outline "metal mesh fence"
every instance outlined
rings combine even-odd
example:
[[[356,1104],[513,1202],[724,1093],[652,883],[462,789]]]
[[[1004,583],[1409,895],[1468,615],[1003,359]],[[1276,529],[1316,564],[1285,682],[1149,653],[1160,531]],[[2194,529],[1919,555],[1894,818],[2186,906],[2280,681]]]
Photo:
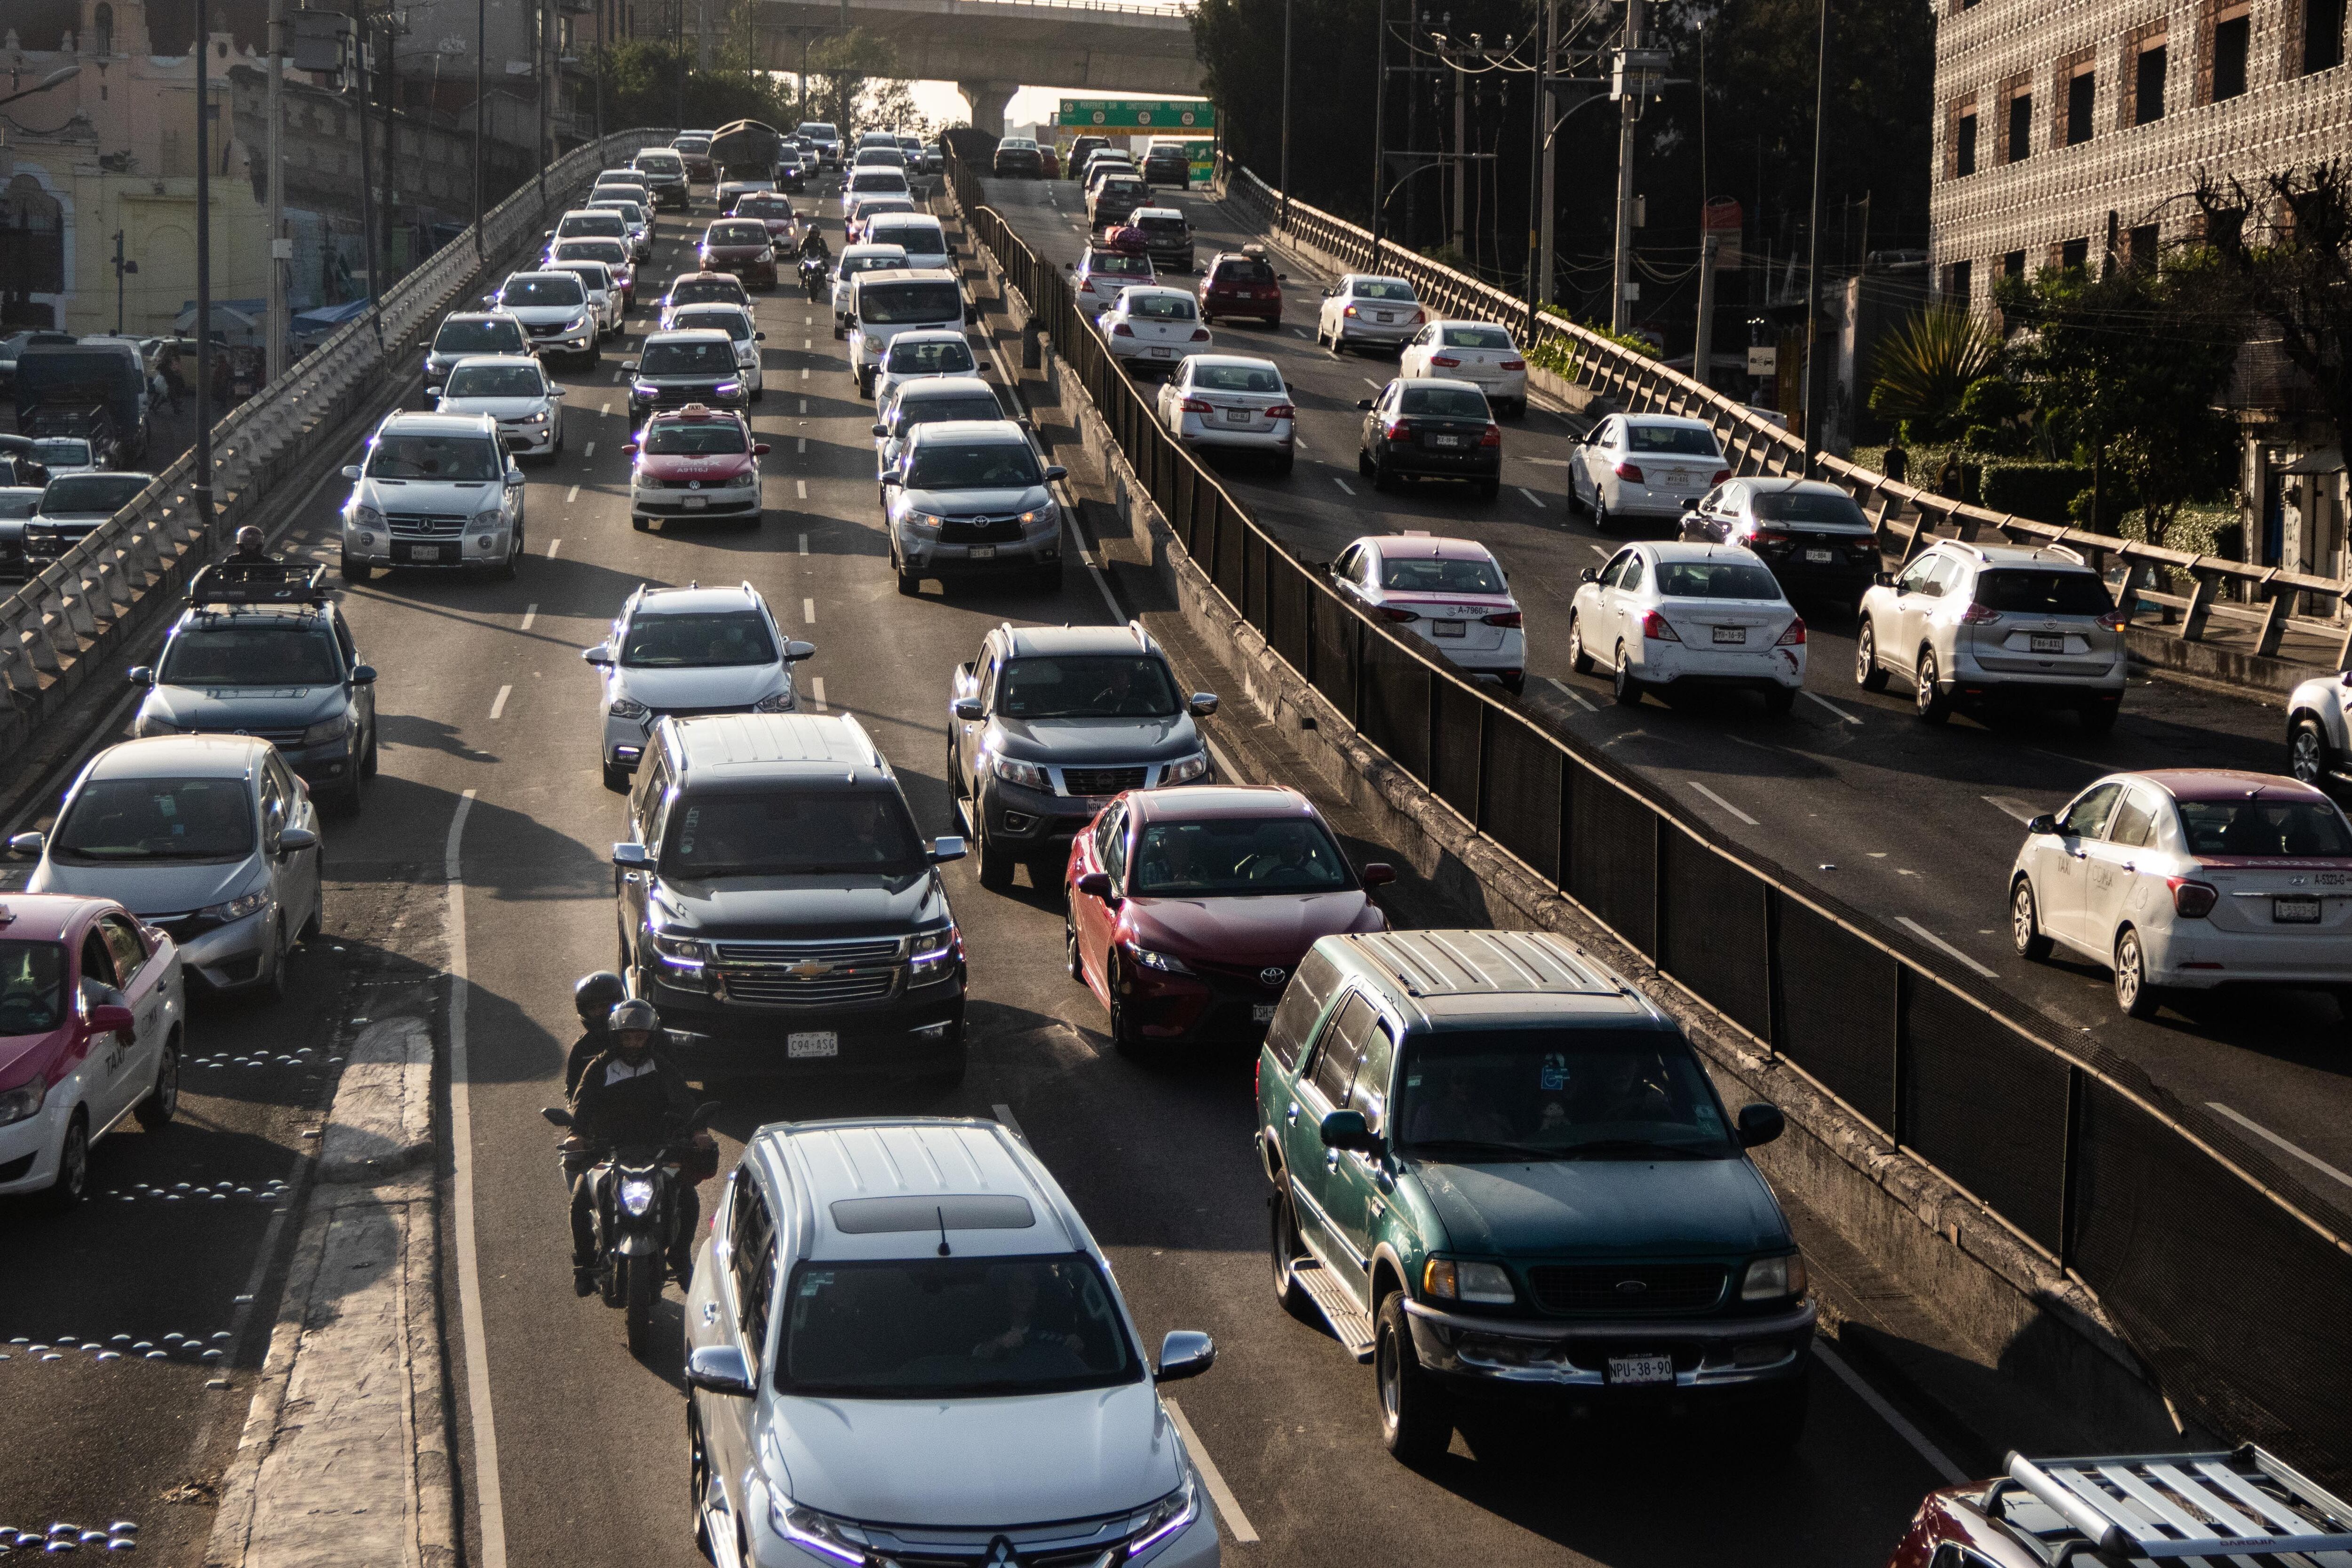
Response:
[[[2021,1038],[2003,1025],[1924,976],[1910,975],[1904,984],[1900,1140],[2001,1214],[2007,1220],[2054,1255],[2062,1250],[2069,1067],[2063,1059]]]
[[[1304,673],[1309,669],[1308,608],[1311,594],[1306,571],[1276,551],[1266,551],[1266,608],[1264,627],[1270,647],[1278,658],[1293,669]]]
[[[1475,691],[1447,682],[1432,682],[1428,689],[1433,711],[1431,727],[1433,747],[1431,764],[1435,792],[1473,824],[1479,823],[1481,749],[1480,731],[1488,705]]]
[[[1654,957],[1656,816],[1645,803],[1622,790],[1580,758],[1569,774],[1571,799],[1569,871],[1564,889],[1643,955]]]
[[[1485,729],[1481,827],[1555,886],[1561,882],[1561,824],[1566,757],[1555,743],[1510,713],[1498,713]]]
[[[1361,639],[1361,700],[1358,725],[1364,735],[1418,779],[1429,777],[1430,689],[1429,671],[1390,637],[1368,637]]]
[[[1766,882],[1676,826],[1668,826],[1658,837],[1661,859],[1657,962],[1660,969],[1759,1038],[1770,1038],[1770,952]]]
[[[1781,898],[1778,906],[1775,982],[1779,1007],[1772,1036],[1774,1047],[1892,1140],[1895,1127],[1896,986],[1900,966],[1896,959],[1794,899]]]
[[[1354,652],[1360,622],[1332,595],[1327,592],[1312,594],[1309,600],[1313,657],[1310,676],[1314,687],[1344,718],[1352,721],[1356,713],[1360,674]]]

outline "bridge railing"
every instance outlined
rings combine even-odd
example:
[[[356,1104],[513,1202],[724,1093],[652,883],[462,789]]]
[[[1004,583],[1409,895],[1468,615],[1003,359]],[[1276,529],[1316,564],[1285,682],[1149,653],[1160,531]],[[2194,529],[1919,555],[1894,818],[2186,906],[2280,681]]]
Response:
[[[2342,616],[2352,605],[2352,581],[2249,563],[1995,512],[1879,473],[1828,453],[1816,453],[1808,466],[1802,440],[1744,405],[1656,361],[1551,311],[1530,312],[1527,301],[1295,199],[1289,201],[1255,173],[1227,159],[1220,169],[1226,196],[1255,210],[1270,231],[1293,237],[1354,269],[1408,279],[1425,300],[1450,312],[1517,325],[1530,348],[1551,343],[1569,355],[1574,380],[1629,412],[1656,412],[1703,420],[1713,426],[1736,474],[1810,477],[1841,485],[1861,505],[1889,546],[1909,556],[1944,534],[1972,543],[1980,538],[2068,549],[2105,574],[2111,561],[2128,569],[2131,583],[2149,584],[2120,596],[2127,618],[2147,600],[2179,613],[2173,635],[2185,641],[2201,641],[2216,616],[2252,627],[2257,655],[2274,656],[2287,629],[2305,631],[2336,642],[2336,668],[2352,668],[2352,632]],[[2326,616],[2295,614],[2299,595],[2305,608],[2326,608]],[[2187,587],[2180,595],[2154,586],[2158,582]]]

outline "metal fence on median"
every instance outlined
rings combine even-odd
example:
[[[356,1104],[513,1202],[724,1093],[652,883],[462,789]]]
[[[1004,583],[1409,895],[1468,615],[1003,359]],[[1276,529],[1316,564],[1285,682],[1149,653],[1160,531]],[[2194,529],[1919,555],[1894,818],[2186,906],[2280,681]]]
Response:
[[[2352,1473],[2352,1249],[2306,1189],[2218,1119],[2171,1100],[2119,1058],[2070,1048],[2061,1032],[1978,979],[1682,816],[1672,801],[1573,738],[1550,731],[1338,596],[1324,574],[1268,534],[1215,474],[1173,440],[1081,312],[1063,270],[1036,255],[984,201],[969,152],[952,160],[948,178],[965,220],[1099,413],[1186,552],[1269,647],[1394,763],[1689,992],[1811,1079],[1893,1145],[1943,1174],[2012,1232],[2084,1280],[2173,1398],[2226,1434],[2273,1445],[2336,1477]]]

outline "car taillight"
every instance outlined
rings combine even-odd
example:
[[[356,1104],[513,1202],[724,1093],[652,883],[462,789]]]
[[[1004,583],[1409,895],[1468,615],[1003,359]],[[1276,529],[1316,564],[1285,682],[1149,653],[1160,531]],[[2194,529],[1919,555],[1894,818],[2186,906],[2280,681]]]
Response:
[[[1619,463],[1613,469],[1614,475],[1622,480],[1638,483],[1645,482],[1643,470],[1637,466],[1630,463]]]
[[[1507,359],[1499,363],[1498,368],[1506,372],[1520,372],[1525,370],[1526,366],[1524,361],[1520,359]]]
[[[1213,411],[1213,406],[1204,400],[1196,398],[1185,398],[1181,401],[1180,406],[1181,412],[1193,414],[1206,414]]]
[[[1433,356],[1430,362],[1433,366],[1439,366],[1451,368],[1458,366],[1461,363],[1458,358],[1448,356]]]
[[[1519,627],[1523,626],[1523,614],[1519,611],[1492,613],[1483,617],[1484,624],[1500,627]]]
[[[2218,901],[2218,889],[2209,884],[2184,878],[2167,878],[2177,913],[2184,918],[2204,918],[2210,914]]]
[[[1343,317],[1353,318],[1357,316],[1359,312],[1356,307],[1350,305],[1343,308]]]
[[[1757,527],[1749,536],[1752,542],[1766,544],[1784,545],[1790,541],[1787,533],[1778,529]]]
[[[2113,631],[2121,631],[2126,628],[2127,623],[2122,609],[2114,609],[2096,616],[2096,624],[2102,627]]]
[[[1414,611],[1400,607],[1381,606],[1379,613],[1389,620],[1400,623],[1410,623],[1419,618]]]
[[[1206,328],[1195,328],[1191,335],[1191,341],[1199,342],[1211,341],[1211,332]]]
[[[1291,419],[1296,418],[1296,409],[1293,405],[1282,404],[1270,406],[1264,411],[1267,418],[1276,420]]]
[[[1777,641],[1776,646],[1787,647],[1806,645],[1806,626],[1801,616],[1792,616],[1791,621]]]
[[[1259,287],[1255,291],[1255,297],[1261,300],[1280,300],[1280,291],[1278,287],[1270,286]]]
[[[1412,433],[1412,427],[1408,421],[1393,420],[1383,424],[1383,435],[1391,441],[1404,438]]]
[[[1481,447],[1499,447],[1501,444],[1501,434],[1498,425],[1489,422],[1480,441]]]
[[[1417,309],[1414,312],[1412,322],[1416,325],[1425,324],[1427,320],[1425,310]]]
[[[1659,613],[1654,610],[1644,612],[1642,624],[1643,637],[1649,639],[1679,642],[1680,638],[1674,629]]]
[[[1717,471],[1709,481],[1711,487],[1727,482],[1734,477],[1732,471],[1727,468],[1723,468]]]
[[[1114,324],[1112,331],[1113,335],[1129,336],[1133,336],[1131,329],[1128,324],[1122,322]]]
[[[1993,607],[1984,604],[1973,602],[1965,606],[1960,616],[1962,623],[1971,625],[1980,625],[1992,622],[2000,618],[2000,612]]]

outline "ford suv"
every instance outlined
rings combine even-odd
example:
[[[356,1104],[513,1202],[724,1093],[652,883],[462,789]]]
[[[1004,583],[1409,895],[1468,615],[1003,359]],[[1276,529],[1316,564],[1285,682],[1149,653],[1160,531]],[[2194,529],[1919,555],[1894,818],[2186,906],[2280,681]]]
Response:
[[[1580,949],[1549,932],[1433,931],[1325,937],[1307,953],[1278,1003],[1258,1062],[1258,1148],[1270,1185],[1272,1283],[1284,1307],[1302,1318],[1319,1311],[1359,1357],[1373,1360],[1385,1446],[1407,1463],[1442,1455],[1456,1425],[1515,1408],[1558,1415],[1737,1406],[1763,1430],[1758,1451],[1786,1451],[1802,1426],[1815,1310],[1788,1221],[1745,1152],[1780,1134],[1781,1113],[1760,1101],[1727,1115],[1705,1068],[1670,1020]]]
[[[662,719],[648,735],[628,800],[629,839],[613,847],[621,965],[634,992],[659,1007],[682,1066],[699,1072],[757,1073],[834,1069],[914,1076],[942,1089],[963,1075],[965,968],[962,944],[937,866],[965,854],[961,838],[922,839],[894,771],[853,717],[736,712]]]

